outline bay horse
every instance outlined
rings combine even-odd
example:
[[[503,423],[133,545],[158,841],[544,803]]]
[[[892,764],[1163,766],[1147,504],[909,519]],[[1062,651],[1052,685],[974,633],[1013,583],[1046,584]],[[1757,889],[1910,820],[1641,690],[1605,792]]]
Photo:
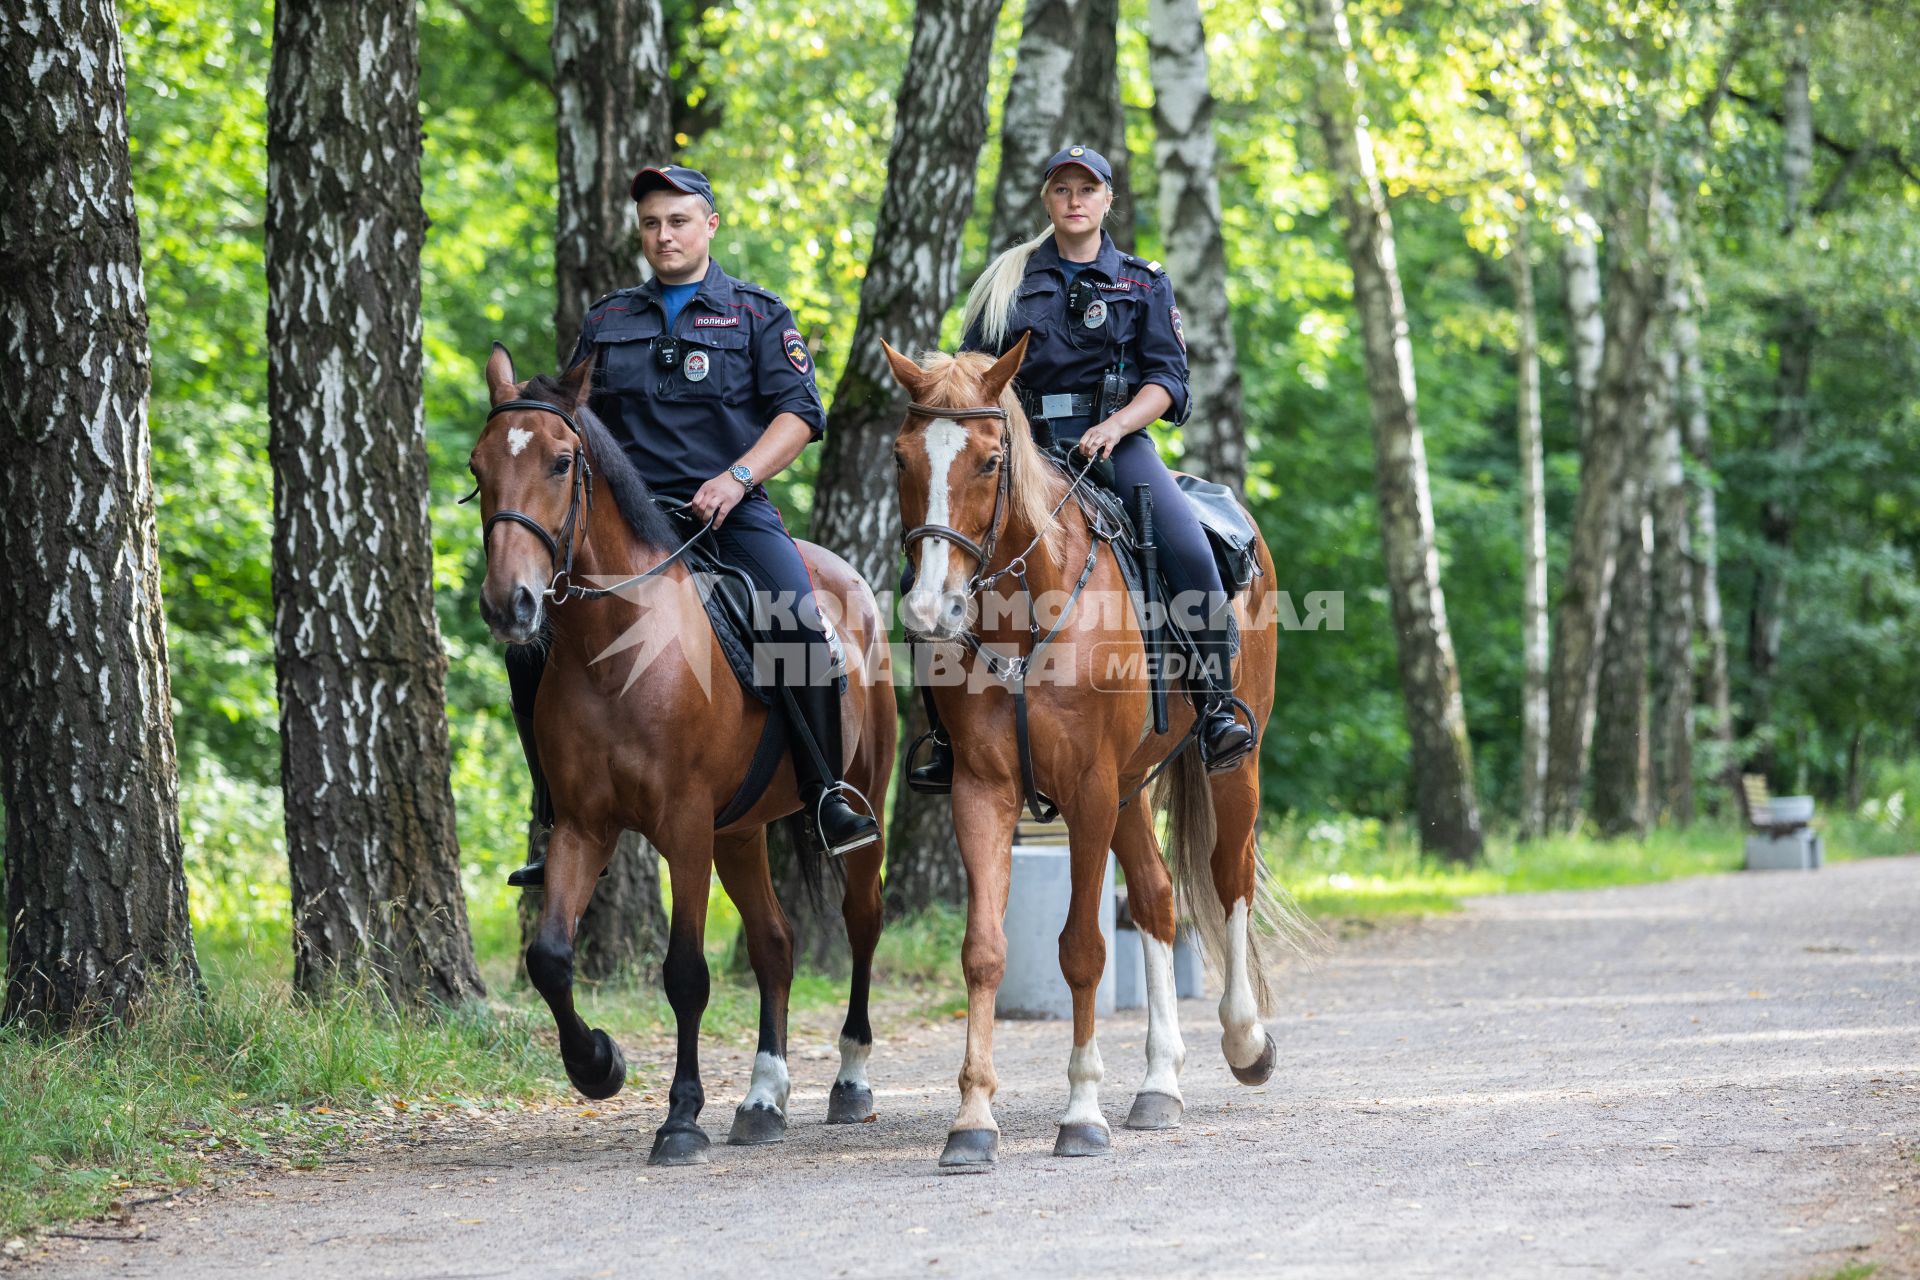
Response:
[[[1109,847],[1125,871],[1129,910],[1144,950],[1148,1017],[1145,1077],[1126,1121],[1131,1129],[1177,1128],[1185,1109],[1179,1082],[1184,1059],[1172,965],[1176,921],[1174,879],[1162,861],[1148,804],[1135,793],[1193,724],[1186,699],[1170,699],[1168,731],[1154,734],[1141,631],[1110,544],[1096,539],[1066,480],[1039,452],[1011,384],[1027,348],[1024,336],[1005,356],[934,354],[918,363],[886,347],[892,372],[912,400],[894,447],[904,539],[917,576],[900,609],[908,632],[965,675],[965,684],[933,681],[934,700],[955,754],[951,810],[969,886],[963,962],[968,995],[966,1050],[959,1080],[961,1099],[939,1163],[950,1168],[991,1165],[998,1151],[992,1042],[995,996],[1005,968],[1004,914],[1011,875],[1011,845],[1027,784],[1016,744],[1017,705],[1008,668],[1046,658],[1046,679],[1027,671],[1032,783],[1055,802],[1069,827],[1071,904],[1059,942],[1059,962],[1073,997],[1073,1046],[1068,1065],[1069,1096],[1053,1152],[1063,1156],[1105,1155],[1112,1139],[1097,1096],[1104,1070],[1095,1039],[1095,993],[1106,959],[1098,912]],[[1256,844],[1259,796],[1258,753],[1235,771],[1209,775],[1192,745],[1175,759],[1162,784],[1181,902],[1224,980],[1222,1051],[1236,1080],[1256,1086],[1272,1075],[1277,1049],[1261,1021],[1270,1004],[1265,952],[1272,937],[1301,937],[1302,921],[1265,884]],[[1277,640],[1272,557],[1261,539],[1255,581],[1234,603],[1243,639],[1233,685],[1260,727],[1272,711]]]
[[[697,1041],[710,986],[703,941],[713,871],[737,906],[760,997],[759,1042],[751,1081],[728,1140],[742,1146],[782,1140],[789,1088],[785,1041],[794,938],[770,880],[766,826],[801,807],[798,788],[786,750],[770,785],[748,811],[715,829],[748,770],[770,711],[739,687],[676,548],[682,537],[589,404],[591,358],[561,375],[517,382],[508,352],[496,343],[485,369],[492,410],[469,459],[481,501],[486,568],[480,610],[495,638],[509,645],[547,644],[549,655],[535,705],[535,739],[555,808],[542,911],[525,959],[528,976],[553,1011],[567,1077],[587,1098],[610,1098],[624,1083],[624,1056],[605,1031],[588,1027],[573,1007],[572,968],[574,932],[623,828],[641,832],[666,858],[673,904],[662,980],[677,1023],[677,1054],[667,1116],[655,1137],[649,1161],[669,1165],[705,1162],[710,1142],[697,1121],[704,1102]],[[869,798],[881,826],[895,758],[896,710],[883,622],[870,588],[842,559],[802,541],[824,617],[838,632],[846,656],[847,688],[842,704],[846,778]],[[871,959],[882,926],[881,843],[846,855],[843,912],[852,954],[850,995],[827,1122],[856,1123],[872,1114],[868,1004]],[[650,574],[611,593],[578,584]]]

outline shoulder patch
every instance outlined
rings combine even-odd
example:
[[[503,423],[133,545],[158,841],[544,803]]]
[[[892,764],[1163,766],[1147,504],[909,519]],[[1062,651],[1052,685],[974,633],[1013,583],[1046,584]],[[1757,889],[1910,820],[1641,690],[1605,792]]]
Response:
[[[1181,316],[1178,307],[1169,308],[1172,330],[1183,353],[1187,350]]]
[[[1122,260],[1133,266],[1138,267],[1155,276],[1165,276],[1165,269],[1160,262],[1146,259],[1137,255],[1122,253]]]
[[[782,348],[789,361],[801,375],[810,374],[812,367],[811,357],[805,342],[798,330],[793,328],[787,328],[781,335]]]

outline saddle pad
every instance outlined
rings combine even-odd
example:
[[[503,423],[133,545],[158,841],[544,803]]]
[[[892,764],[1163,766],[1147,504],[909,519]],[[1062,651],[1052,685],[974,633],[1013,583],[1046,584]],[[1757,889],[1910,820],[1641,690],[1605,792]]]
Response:
[[[741,687],[763,705],[773,705],[773,691],[756,683],[752,645],[759,636],[752,625],[754,586],[743,570],[722,561],[704,545],[689,549],[686,561],[723,654]],[[830,626],[825,632],[839,692],[844,694],[847,686],[847,664],[842,637]]]

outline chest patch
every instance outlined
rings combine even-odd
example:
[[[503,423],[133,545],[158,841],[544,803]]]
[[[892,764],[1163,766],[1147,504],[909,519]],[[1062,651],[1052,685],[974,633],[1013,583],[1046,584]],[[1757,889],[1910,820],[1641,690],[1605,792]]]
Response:
[[[1086,328],[1096,330],[1104,327],[1108,318],[1108,305],[1105,300],[1096,297],[1087,304],[1083,322]]]
[[[522,453],[530,442],[533,434],[529,429],[517,428],[509,428],[507,439],[510,455],[517,457]]]
[[[694,327],[699,328],[713,328],[736,327],[740,324],[740,317],[736,315],[730,316],[699,316],[694,321]]]
[[[708,377],[711,367],[708,352],[696,350],[688,353],[683,362],[683,367],[687,380],[694,382],[702,381]]]

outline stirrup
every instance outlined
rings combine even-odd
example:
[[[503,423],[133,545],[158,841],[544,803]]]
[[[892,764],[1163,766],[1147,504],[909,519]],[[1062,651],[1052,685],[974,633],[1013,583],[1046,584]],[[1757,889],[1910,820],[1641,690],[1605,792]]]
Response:
[[[1208,773],[1226,773],[1238,768],[1258,747],[1259,735],[1253,723],[1251,708],[1239,697],[1229,694],[1197,712],[1203,726],[1208,717],[1223,709],[1233,714],[1234,723],[1238,725],[1243,714],[1248,735],[1246,743],[1240,748],[1216,755],[1209,750],[1207,735],[1204,730],[1198,734],[1198,745]]]
[[[915,775],[926,769],[932,769],[938,757],[938,748],[945,747],[951,753],[951,744],[940,728],[933,728],[917,737],[909,747],[906,754],[905,775],[908,788],[918,794],[950,794],[952,789],[951,760],[949,755],[949,774],[945,780],[917,780]],[[933,749],[924,764],[915,762],[923,745],[932,742]]]
[[[838,858],[879,841],[881,834],[877,816],[865,794],[848,781],[840,780],[823,787],[815,801],[812,819],[815,833],[828,858]],[[858,798],[863,815],[874,825],[871,831],[836,845],[828,844],[821,818],[824,806],[830,796],[844,798],[843,791]]]

